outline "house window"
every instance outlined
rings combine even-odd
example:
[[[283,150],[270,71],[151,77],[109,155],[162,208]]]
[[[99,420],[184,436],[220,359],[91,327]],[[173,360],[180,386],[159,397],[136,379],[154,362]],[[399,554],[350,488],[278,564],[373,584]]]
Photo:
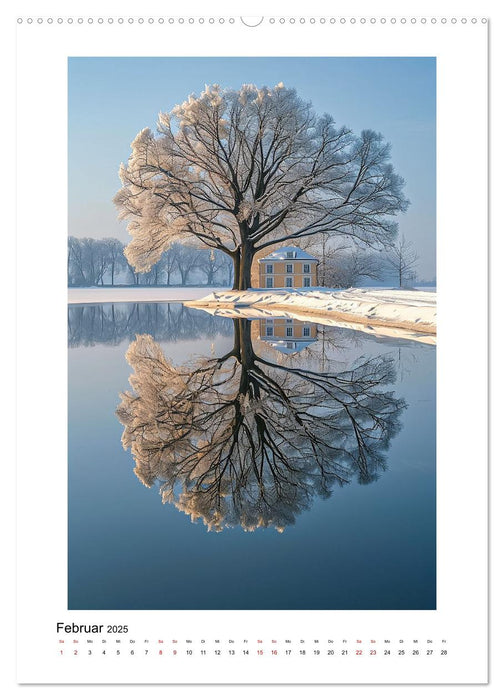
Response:
[[[294,258],[294,252],[292,251],[287,251],[287,256],[285,256],[289,259],[290,259]]]
[[[293,265],[291,264],[286,264],[286,273],[292,273],[293,271]]]
[[[304,326],[303,329],[303,336],[306,337],[310,337],[310,327],[306,326]]]
[[[290,318],[287,318],[286,320],[286,324],[292,324],[293,322],[294,321]]]
[[[269,336],[273,336],[273,332],[274,330],[273,326],[267,326],[266,329],[266,335]]]
[[[303,265],[303,272],[306,273],[310,273],[310,264],[308,263]]]
[[[311,278],[309,277],[304,277],[303,287],[310,287],[311,285]]]
[[[293,285],[293,281],[292,277],[286,277],[285,286],[288,287],[292,287]]]
[[[273,272],[273,265],[271,264],[267,264],[266,267],[266,273],[268,274],[272,274]]]
[[[293,349],[294,345],[292,342],[287,342],[286,345],[287,349]]]
[[[287,326],[286,329],[286,337],[292,337],[293,335],[293,327],[291,326]]]
[[[266,324],[271,324],[273,323],[273,319],[266,319]]]
[[[272,288],[273,286],[273,278],[271,277],[267,277],[266,280],[266,287],[268,288]]]

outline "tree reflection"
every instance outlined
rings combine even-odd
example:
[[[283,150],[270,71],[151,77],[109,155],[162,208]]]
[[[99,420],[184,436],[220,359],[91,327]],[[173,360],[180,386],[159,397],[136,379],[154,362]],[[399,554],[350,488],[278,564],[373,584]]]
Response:
[[[394,360],[386,355],[358,361],[350,369],[336,373],[320,372],[288,362],[280,364],[257,354],[251,341],[251,321],[234,319],[235,336],[233,348],[220,358],[197,358],[185,366],[175,366],[165,358],[159,345],[148,335],[140,335],[130,346],[125,356],[135,372],[129,379],[134,392],[123,392],[117,414],[124,427],[122,441],[125,449],[130,448],[136,462],[135,473],[148,488],[159,482],[163,501],[172,503],[195,520],[202,519],[210,531],[238,525],[247,530],[271,526],[280,531],[295,521],[296,515],[309,508],[314,497],[328,497],[335,486],[349,483],[355,475],[360,484],[372,483],[386,466],[385,456],[390,440],[400,427],[399,417],[406,404],[384,388],[395,380]]]

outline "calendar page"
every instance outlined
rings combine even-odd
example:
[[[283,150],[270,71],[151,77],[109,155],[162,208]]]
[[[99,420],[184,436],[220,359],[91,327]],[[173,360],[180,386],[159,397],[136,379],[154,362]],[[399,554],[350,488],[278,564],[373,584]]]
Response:
[[[137,683],[482,684],[487,682],[487,271],[487,18],[478,16],[334,16],[44,15],[17,17],[18,192],[36,168],[30,199],[17,197],[19,414],[17,484],[19,683]]]

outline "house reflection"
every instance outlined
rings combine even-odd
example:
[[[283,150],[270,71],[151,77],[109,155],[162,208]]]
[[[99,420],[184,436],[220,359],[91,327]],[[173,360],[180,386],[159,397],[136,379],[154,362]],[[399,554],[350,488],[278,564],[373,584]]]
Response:
[[[286,354],[295,353],[299,352],[317,341],[317,325],[311,323],[289,318],[271,318],[258,320],[260,329],[259,334],[260,339],[267,342],[277,350]]]
[[[117,415],[124,427],[122,442],[125,449],[130,449],[135,460],[135,474],[146,487],[158,485],[162,499],[214,531],[237,526],[247,531],[270,527],[280,531],[293,524],[300,513],[309,509],[316,498],[328,498],[335,487],[355,481],[361,484],[371,484],[387,466],[386,456],[391,440],[401,427],[399,419],[406,403],[390,390],[395,378],[395,361],[390,355],[356,359],[344,370],[316,371],[316,357],[304,354],[275,361],[253,345],[251,320],[233,319],[234,344],[227,353],[219,357],[193,357],[184,365],[176,365],[165,357],[159,344],[149,335],[140,335],[129,347],[126,357],[134,372],[130,379],[133,391],[122,393]]]

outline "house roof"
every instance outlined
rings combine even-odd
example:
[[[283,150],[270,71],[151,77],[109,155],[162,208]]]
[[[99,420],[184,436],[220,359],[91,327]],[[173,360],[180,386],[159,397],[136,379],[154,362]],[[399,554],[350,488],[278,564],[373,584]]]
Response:
[[[289,259],[304,260],[313,260],[318,262],[318,258],[315,257],[295,246],[287,246],[285,247],[279,248],[268,255],[260,259],[259,262],[268,260],[275,261],[280,261]],[[293,252],[293,257],[288,259],[287,254],[288,252]]]

